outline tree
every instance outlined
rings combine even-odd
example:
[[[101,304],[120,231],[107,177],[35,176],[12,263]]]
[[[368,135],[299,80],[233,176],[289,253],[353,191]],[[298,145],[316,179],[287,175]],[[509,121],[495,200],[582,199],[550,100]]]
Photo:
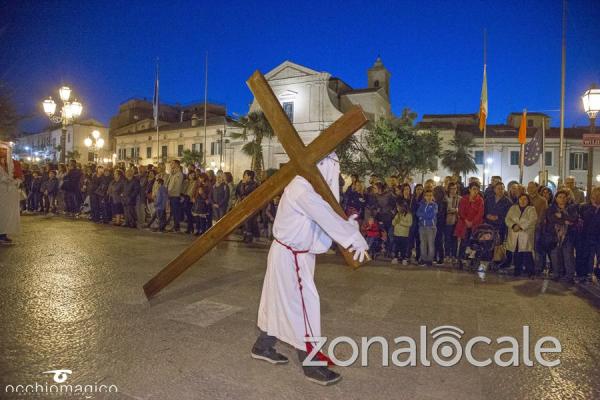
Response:
[[[409,176],[416,171],[427,172],[437,170],[437,160],[440,150],[440,141],[437,130],[419,131],[413,124],[415,114],[406,109],[403,117],[396,119],[379,119],[375,125],[368,129],[361,140],[353,136],[338,147],[337,151],[340,158],[341,168],[344,173],[351,173],[360,175],[373,174],[381,177],[396,175],[403,179]]]
[[[74,159],[76,160],[80,158],[80,154],[78,150],[74,150],[72,151],[67,151],[66,153],[66,157],[64,157],[68,160]]]
[[[472,134],[465,132],[457,132],[454,138],[449,143],[452,148],[443,151],[441,155],[442,159],[441,160],[442,165],[456,176],[466,175],[471,172],[477,172],[478,169],[471,151],[474,146],[473,138]]]
[[[184,150],[182,155],[181,162],[188,166],[194,164],[194,165],[198,164],[199,165],[204,166],[202,153],[192,150]]]
[[[10,140],[16,138],[19,132],[18,127],[19,122],[25,118],[19,115],[16,110],[13,100],[13,93],[6,83],[0,80],[0,139],[5,140]]]
[[[264,168],[264,163],[262,147],[262,140],[266,138],[271,138],[274,133],[272,128],[262,111],[254,111],[245,116],[240,118],[239,125],[243,128],[241,133],[232,133],[231,136],[234,139],[241,139],[248,142],[243,145],[241,150],[245,154],[251,157],[251,169],[260,177]],[[250,133],[254,134],[252,140],[248,141],[250,137]]]

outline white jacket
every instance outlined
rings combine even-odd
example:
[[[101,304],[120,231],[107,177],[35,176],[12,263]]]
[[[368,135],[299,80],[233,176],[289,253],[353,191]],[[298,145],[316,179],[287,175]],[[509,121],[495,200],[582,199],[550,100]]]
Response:
[[[518,204],[514,204],[509,210],[506,217],[505,222],[508,228],[507,250],[514,252],[516,250],[518,242],[518,251],[523,252],[531,252],[534,250],[535,230],[537,222],[537,214],[534,206],[527,206],[522,213]],[[512,231],[515,224],[520,226],[523,230],[516,232]]]

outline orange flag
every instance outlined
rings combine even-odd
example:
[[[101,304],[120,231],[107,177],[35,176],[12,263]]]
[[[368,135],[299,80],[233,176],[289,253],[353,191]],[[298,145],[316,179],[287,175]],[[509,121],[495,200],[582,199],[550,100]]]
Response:
[[[486,65],[484,65],[483,79],[481,95],[480,101],[479,118],[479,129],[483,132],[485,127],[488,113],[488,101],[487,86],[486,69]]]
[[[527,113],[526,109],[524,109],[522,117],[520,124],[518,136],[518,140],[520,144],[525,144],[526,142],[527,128]]]

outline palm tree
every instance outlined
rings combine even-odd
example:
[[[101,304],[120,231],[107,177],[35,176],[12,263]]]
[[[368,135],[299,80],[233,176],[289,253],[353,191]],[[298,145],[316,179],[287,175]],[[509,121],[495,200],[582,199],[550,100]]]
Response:
[[[239,123],[242,128],[242,132],[238,133],[232,133],[231,136],[234,139],[241,139],[248,142],[244,144],[241,149],[243,153],[251,157],[251,168],[255,173],[257,177],[261,177],[264,169],[264,163],[262,147],[262,140],[265,138],[271,138],[274,133],[272,128],[262,111],[254,111],[240,118]],[[254,134],[252,140],[248,141],[250,134]]]
[[[185,164],[187,166],[192,165],[196,165],[196,164],[204,166],[203,160],[203,156],[200,152],[191,150],[184,150],[182,155],[181,162]]]
[[[473,138],[472,134],[465,132],[457,132],[454,138],[448,143],[454,148],[445,150],[441,154],[441,161],[442,165],[456,176],[465,175],[471,172],[477,172],[478,169],[471,151],[474,146]]]

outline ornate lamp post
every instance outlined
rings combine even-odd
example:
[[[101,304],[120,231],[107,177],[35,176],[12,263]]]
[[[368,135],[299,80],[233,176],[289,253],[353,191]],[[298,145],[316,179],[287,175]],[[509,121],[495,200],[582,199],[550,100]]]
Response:
[[[62,129],[60,143],[61,149],[60,162],[65,163],[66,147],[67,125],[71,123],[81,115],[83,107],[81,103],[76,100],[71,102],[69,100],[71,96],[71,88],[64,86],[59,89],[59,95],[63,104],[60,110],[60,114],[55,113],[57,105],[51,96],[42,103],[44,111],[53,123],[61,123],[61,127]]]
[[[93,154],[94,162],[96,162],[97,156],[96,152],[102,149],[104,145],[104,140],[101,136],[100,132],[98,130],[94,130],[91,134],[92,138],[88,137],[84,139],[84,144],[87,148],[92,150]]]
[[[590,133],[595,134],[595,122],[598,112],[600,112],[600,90],[593,84],[592,87],[585,92],[582,97],[583,106],[590,119]],[[587,186],[587,195],[589,200],[593,186],[594,147],[590,146],[588,149],[588,163]]]

